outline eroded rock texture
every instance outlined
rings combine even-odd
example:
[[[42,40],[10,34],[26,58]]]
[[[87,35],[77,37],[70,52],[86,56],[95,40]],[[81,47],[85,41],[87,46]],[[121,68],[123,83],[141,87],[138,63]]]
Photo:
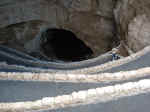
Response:
[[[32,1],[28,0],[24,1],[14,0],[15,1],[9,0],[2,0],[0,4],[0,14],[1,12],[0,21],[0,43],[16,48],[22,51],[26,51],[31,52],[40,50],[40,42],[41,34],[48,28],[58,28],[65,29],[71,31],[76,34],[76,36],[82,40],[88,46],[93,50],[95,56],[97,56],[112,49],[118,40],[119,37],[132,51],[136,52],[140,50],[146,46],[150,44],[149,37],[150,33],[149,10],[149,6],[150,2],[146,0],[66,0],[40,0]],[[118,30],[118,37],[115,34],[116,34],[116,27]],[[115,22],[114,19],[114,14],[115,16]]]
[[[48,26],[47,23],[47,22],[39,20],[30,20],[32,21],[18,23],[10,25],[8,25],[8,26],[4,28],[0,28],[0,37],[1,37],[0,39],[1,43],[13,48],[15,48],[22,51],[29,51],[27,52],[38,50],[40,46],[39,47],[40,43],[39,44],[40,36],[40,32]]]
[[[150,100],[149,101],[150,93],[150,80],[148,79],[150,76],[149,60],[150,56],[150,47],[146,47],[144,50],[140,50],[150,44],[149,37],[150,33],[149,24],[149,7],[150,3],[149,0],[33,0],[1,0],[0,5],[0,43],[20,50],[26,52],[31,52],[40,50],[40,43],[41,37],[44,37],[48,28],[59,28],[69,30],[75,33],[77,37],[84,41],[88,47],[92,49],[96,56],[111,49],[117,38],[115,35],[115,29],[117,26],[118,31],[117,34],[120,39],[120,46],[116,49],[119,50],[117,54],[122,54],[122,56],[126,56],[130,55],[130,51],[139,52],[118,61],[114,60],[116,54],[111,51],[102,56],[93,59],[75,63],[66,63],[46,62],[6,47],[0,45],[0,80],[0,91],[0,112],[18,112],[22,111],[27,112],[50,112],[54,111],[55,112],[99,112],[100,110],[103,112],[142,112],[146,112],[149,110]],[[114,27],[113,10],[114,6],[115,19],[116,25]],[[44,42],[47,39],[43,39]],[[51,109],[49,110],[43,110],[45,109]],[[58,39],[60,43],[62,42]],[[73,105],[74,107],[69,107]]]
[[[30,45],[26,45],[29,41],[37,37],[43,31],[47,28],[61,28],[69,30],[75,33],[77,36],[79,38],[85,42],[87,46],[88,46],[94,51],[95,55],[96,56],[108,51],[111,50],[112,47],[117,39],[114,37],[115,31],[113,16],[113,12],[114,2],[113,0],[35,0],[37,1],[26,0],[22,1],[18,0],[1,0],[0,7],[0,14],[1,12],[0,21],[0,34],[1,42],[6,44],[6,43],[12,46],[13,47],[15,42],[18,42],[15,45],[17,49],[20,44],[19,48],[24,49],[30,50],[31,47],[32,51],[38,48],[38,47],[33,49]],[[6,41],[9,40],[9,42]]]
[[[125,41],[125,42],[129,47],[130,48],[135,52],[139,51],[140,50],[146,46],[150,44],[150,15],[149,13],[150,9],[149,4],[150,6],[150,1],[148,0],[118,0],[116,7],[114,13],[115,11],[115,16],[117,24],[118,32],[119,30],[119,35],[120,39]]]

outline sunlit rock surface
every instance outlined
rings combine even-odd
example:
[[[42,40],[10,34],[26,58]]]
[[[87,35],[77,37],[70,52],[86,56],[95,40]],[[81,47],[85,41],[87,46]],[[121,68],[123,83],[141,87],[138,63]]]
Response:
[[[150,1],[148,0],[118,0],[115,10],[114,9],[115,17],[116,21],[118,30],[119,32],[118,37],[119,35],[120,39],[124,40],[127,45],[135,52],[136,52],[142,49],[146,46],[150,44],[150,37],[149,39],[150,33],[150,13],[149,15],[150,7],[149,8]]]

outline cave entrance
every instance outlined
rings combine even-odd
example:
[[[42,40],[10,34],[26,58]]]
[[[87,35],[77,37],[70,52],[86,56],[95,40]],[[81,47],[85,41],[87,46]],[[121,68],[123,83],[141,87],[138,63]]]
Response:
[[[91,58],[92,58],[93,52],[90,47],[89,47],[72,32],[64,29],[48,29],[43,33],[42,38],[45,41],[42,41],[42,45],[41,45],[43,53],[49,58],[52,59],[66,61],[71,62],[76,61],[80,61],[85,60]]]

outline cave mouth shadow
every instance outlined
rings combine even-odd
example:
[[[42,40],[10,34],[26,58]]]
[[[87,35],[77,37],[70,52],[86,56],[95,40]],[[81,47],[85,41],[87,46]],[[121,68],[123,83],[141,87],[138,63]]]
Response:
[[[54,28],[52,29],[47,29],[44,33],[43,31],[42,38],[43,40],[41,46],[42,50],[45,55],[51,59],[59,60],[69,62],[79,61],[86,60],[90,58],[92,58],[94,53],[90,47],[89,47],[72,32],[68,30],[62,29],[58,29]]]

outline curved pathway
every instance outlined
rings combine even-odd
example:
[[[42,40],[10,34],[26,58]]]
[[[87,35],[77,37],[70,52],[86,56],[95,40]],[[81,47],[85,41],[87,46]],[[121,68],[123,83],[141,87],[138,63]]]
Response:
[[[0,46],[0,111],[4,111],[14,112],[18,111],[31,112],[49,112],[53,111],[60,112],[92,112],[90,111],[98,112],[102,109],[102,112],[109,112],[107,111],[116,112],[126,112],[125,109],[127,109],[127,112],[131,112],[135,111],[140,112],[141,108],[145,109],[145,112],[149,110],[150,101],[148,100],[150,97],[149,89],[150,91],[150,67],[150,47],[147,47],[141,51],[137,53],[123,59],[112,61],[113,58],[110,52],[96,58],[79,62],[67,63],[62,63],[50,62],[42,61],[23,53],[17,51],[13,49],[2,46]],[[144,100],[144,104],[140,102]],[[131,102],[132,101],[132,106],[130,106]],[[134,107],[137,106],[137,108]]]

